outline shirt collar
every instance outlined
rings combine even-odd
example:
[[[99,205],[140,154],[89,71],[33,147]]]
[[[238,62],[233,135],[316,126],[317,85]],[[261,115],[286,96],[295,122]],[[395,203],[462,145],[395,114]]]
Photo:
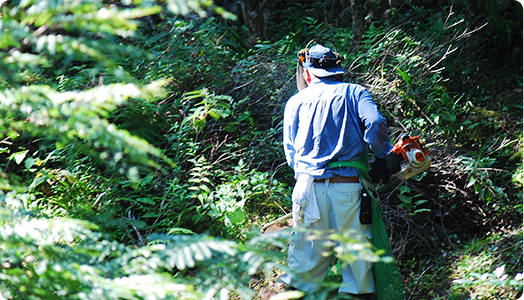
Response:
[[[339,81],[333,77],[329,76],[331,77],[318,77],[311,81],[310,84],[311,85],[313,85],[324,82],[324,83],[328,83],[337,82]]]

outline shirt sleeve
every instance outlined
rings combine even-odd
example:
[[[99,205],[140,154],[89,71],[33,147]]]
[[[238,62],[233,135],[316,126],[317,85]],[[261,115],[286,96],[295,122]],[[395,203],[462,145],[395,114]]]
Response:
[[[369,92],[362,87],[356,96],[358,97],[358,114],[364,126],[364,140],[369,146],[376,156],[382,158],[390,151],[392,147],[389,141],[389,136],[387,130],[387,124],[386,120],[379,111],[377,106]]]
[[[296,151],[294,147],[294,141],[296,134],[296,116],[295,118],[296,110],[290,106],[289,101],[285,107],[283,125],[283,145],[286,158],[287,162],[290,167],[294,168],[294,157]]]

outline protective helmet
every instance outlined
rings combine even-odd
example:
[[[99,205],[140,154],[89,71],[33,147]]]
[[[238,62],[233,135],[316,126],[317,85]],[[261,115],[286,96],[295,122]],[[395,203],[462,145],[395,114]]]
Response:
[[[317,77],[326,77],[345,73],[345,70],[340,65],[344,58],[343,56],[320,44],[317,44],[309,49],[307,47],[298,52],[297,77],[297,86],[300,91],[307,86],[307,85],[302,75],[304,68]]]

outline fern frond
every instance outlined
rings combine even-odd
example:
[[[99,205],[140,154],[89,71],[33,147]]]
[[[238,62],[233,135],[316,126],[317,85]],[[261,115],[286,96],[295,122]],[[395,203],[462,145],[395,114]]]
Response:
[[[192,184],[189,188],[192,192],[192,197],[198,199],[203,206],[211,194],[211,187],[213,182],[211,176],[213,175],[212,170],[212,166],[209,164],[204,156],[202,156],[197,159],[188,160],[195,165],[190,169],[189,173],[191,177],[187,181]]]
[[[57,146],[62,146],[81,141],[86,145],[83,149],[90,155],[99,155],[105,162],[111,162],[115,165],[124,165],[130,172],[133,168],[124,163],[122,158],[133,164],[161,169],[160,165],[150,157],[159,158],[174,167],[174,163],[157,148],[142,139],[132,135],[126,130],[120,129],[106,119],[109,113],[127,100],[136,97],[153,98],[163,95],[162,87],[165,81],[158,81],[147,85],[141,86],[133,84],[113,84],[84,91],[58,92],[47,86],[34,85],[17,89],[6,89],[0,93],[0,108],[4,113],[4,121],[0,121],[0,127],[6,131],[27,131],[36,136],[43,136],[49,139],[58,139]],[[108,150],[99,153],[99,147]]]
[[[249,287],[252,276],[263,269],[270,273],[274,268],[281,268],[274,262],[283,260],[280,250],[270,251],[264,246],[271,242],[269,237],[263,237],[264,244],[259,240],[252,243],[243,244],[202,235],[178,236],[155,235],[151,245],[146,248],[150,251],[150,257],[157,257],[161,259],[155,262],[164,268],[171,271],[186,270],[181,282],[194,285],[197,290],[210,296],[221,291],[233,291],[243,299],[252,299],[254,293]],[[139,259],[141,249],[135,253]]]
[[[163,243],[153,243],[146,249],[140,249],[131,255],[136,256],[146,255],[144,251],[150,251],[160,258],[159,266],[166,268],[168,270],[183,270],[194,267],[197,262],[202,262],[211,258],[217,255],[235,256],[237,253],[238,244],[232,241],[218,240],[210,236],[192,235],[153,235],[151,238],[153,242],[160,241]],[[129,262],[133,262],[132,257]]]

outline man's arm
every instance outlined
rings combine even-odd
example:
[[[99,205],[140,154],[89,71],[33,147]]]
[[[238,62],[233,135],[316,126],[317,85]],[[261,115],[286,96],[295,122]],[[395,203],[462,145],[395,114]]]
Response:
[[[359,96],[358,107],[358,113],[361,120],[365,127],[364,132],[364,141],[369,145],[371,149],[377,157],[382,158],[390,151],[392,147],[389,141],[389,136],[387,130],[387,125],[386,120],[379,111],[376,104],[367,90],[362,89],[358,96]]]
[[[293,141],[295,137],[296,132],[295,123],[295,111],[291,108],[289,104],[285,108],[283,124],[283,145],[286,158],[287,162],[289,166],[294,167],[294,158],[296,150],[295,150]]]
[[[372,169],[369,173],[374,183],[385,182],[389,180],[390,175],[385,162],[385,156],[392,148],[389,139],[386,120],[379,111],[376,104],[367,90],[363,89],[360,94],[358,109],[359,111],[359,116],[365,126],[364,133],[364,141],[368,144],[375,155],[375,161],[373,162]]]

